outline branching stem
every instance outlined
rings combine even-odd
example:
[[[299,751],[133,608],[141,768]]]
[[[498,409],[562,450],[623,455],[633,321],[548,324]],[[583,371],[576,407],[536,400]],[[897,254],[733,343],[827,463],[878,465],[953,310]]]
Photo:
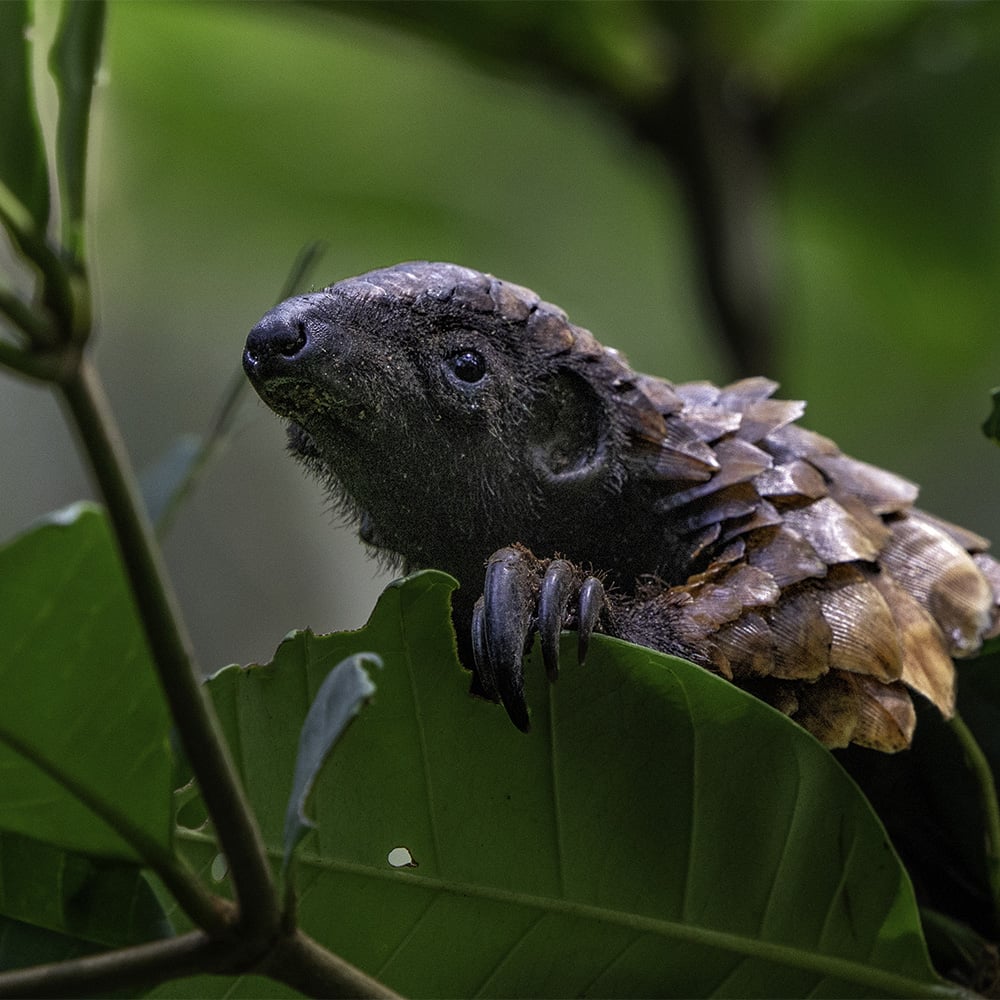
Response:
[[[108,509],[120,552],[160,680],[185,751],[213,821],[222,851],[227,858],[238,903],[241,934],[263,945],[277,934],[280,923],[279,905],[263,842],[238,778],[212,707],[196,674],[191,647],[141,504],[124,447],[110,412],[100,380],[85,355],[60,387]]]
[[[232,946],[229,941],[212,938],[200,930],[186,934],[150,943],[54,963],[29,967],[4,973],[0,980],[0,997],[32,998],[37,997],[73,997],[92,996],[139,987],[150,987],[164,981],[182,976],[223,970],[231,956]]]
[[[175,937],[89,956],[10,971],[0,976],[0,998],[85,997],[154,986],[164,981],[197,974],[237,974],[256,973],[270,976],[308,995],[339,998],[370,997],[379,1000],[397,1000],[398,995],[351,965],[331,954],[301,931],[296,932],[279,942],[261,965],[257,953],[238,938],[213,938],[200,930]]]

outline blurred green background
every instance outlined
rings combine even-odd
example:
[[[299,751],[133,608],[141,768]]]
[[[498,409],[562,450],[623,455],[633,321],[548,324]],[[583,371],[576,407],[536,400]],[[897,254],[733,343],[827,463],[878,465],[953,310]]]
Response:
[[[789,397],[809,400],[805,424],[835,438],[845,450],[918,480],[925,507],[999,538],[1000,453],[978,433],[1000,374],[1000,4],[844,3],[616,3],[354,4],[112,3],[92,141],[90,246],[100,321],[97,356],[138,469],[154,463],[180,435],[205,429],[239,360],[244,335],[274,299],[299,247],[318,237],[330,246],[313,277],[317,285],[405,259],[451,259],[530,286],[646,371],[679,380],[745,375],[756,357]],[[319,632],[361,625],[385,579],[327,509],[322,492],[284,455],[281,423],[248,393],[233,440],[176,523],[165,548],[203,666],[268,658],[285,631],[309,625]],[[55,403],[47,390],[3,376],[0,388],[3,484],[0,535],[7,536],[43,512],[91,492]],[[726,349],[716,306],[704,293],[704,252],[694,223],[715,195],[724,203],[718,227],[738,248],[727,264],[749,318],[771,341],[739,361]],[[705,177],[697,156],[707,151],[722,184],[694,213],[689,198]],[[706,130],[694,144],[687,113]]]

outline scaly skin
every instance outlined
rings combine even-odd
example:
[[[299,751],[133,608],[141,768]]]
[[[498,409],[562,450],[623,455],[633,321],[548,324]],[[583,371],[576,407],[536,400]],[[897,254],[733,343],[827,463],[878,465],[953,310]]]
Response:
[[[563,627],[580,628],[582,657],[592,630],[686,657],[725,676],[791,715],[830,747],[853,742],[891,752],[909,745],[915,721],[908,688],[929,697],[947,716],[954,710],[954,656],[971,655],[996,630],[1000,567],[984,553],[985,539],[914,509],[916,486],[890,473],[844,456],[831,441],[796,426],[803,404],[771,399],[774,383],[752,378],[720,389],[703,382],[677,385],[632,371],[621,357],[528,290],[453,264],[413,263],[382,269],[286,301],[267,314],[248,336],[243,365],[269,407],[288,419],[291,451],[328,484],[332,495],[372,550],[407,571],[434,566],[459,578],[453,612],[463,661],[475,671],[478,692],[502,700],[516,726],[528,728],[521,667],[526,641],[538,630],[549,675],[558,673],[556,637]]]

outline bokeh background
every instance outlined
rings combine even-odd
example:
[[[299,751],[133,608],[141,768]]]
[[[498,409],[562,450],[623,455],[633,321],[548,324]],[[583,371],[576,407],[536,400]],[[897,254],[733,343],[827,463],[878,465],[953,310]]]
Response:
[[[185,435],[205,430],[239,361],[244,335],[274,299],[299,248],[317,238],[329,246],[313,276],[316,286],[404,259],[450,259],[529,285],[644,370],[672,378],[722,380],[756,371],[781,379],[783,396],[809,400],[805,424],[834,437],[846,451],[917,479],[929,509],[999,538],[1000,453],[978,432],[1000,373],[1000,4],[900,2],[694,3],[129,3],[112,1],[92,138],[89,239],[100,318],[97,358],[138,469],[151,468]],[[322,631],[362,625],[386,579],[326,507],[322,490],[285,457],[281,423],[248,392],[230,441],[172,527],[166,555],[204,668],[268,658],[285,631],[306,626]],[[56,403],[45,389],[0,374],[0,536],[7,537],[46,511],[92,493]]]

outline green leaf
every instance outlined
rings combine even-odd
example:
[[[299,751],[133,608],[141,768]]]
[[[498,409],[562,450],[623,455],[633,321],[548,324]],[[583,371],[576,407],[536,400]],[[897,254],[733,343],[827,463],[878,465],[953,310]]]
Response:
[[[293,778],[292,791],[287,806],[283,838],[283,870],[287,870],[295,849],[305,835],[315,824],[306,814],[306,805],[319,773],[335,744],[366,701],[370,699],[376,690],[362,664],[366,661],[381,669],[382,661],[376,654],[359,653],[340,663],[325,677],[307,714],[301,731]]]
[[[985,435],[996,443],[1000,443],[1000,388],[996,388],[991,391],[992,405],[992,411],[984,422],[982,428]]]
[[[133,861],[170,848],[172,795],[169,720],[105,518],[95,506],[77,505],[0,548],[0,737],[0,828],[83,854]]]
[[[106,6],[102,0],[90,0],[85,3],[65,2],[58,33],[50,55],[50,69],[56,83],[60,104],[56,141],[56,155],[62,203],[62,243],[76,261],[82,261],[84,256],[83,223],[85,204],[86,155],[92,90],[100,59]]]
[[[409,996],[947,995],[958,993],[938,980],[929,965],[910,884],[869,806],[828,752],[780,714],[695,666],[612,640],[596,641],[585,669],[568,666],[552,688],[534,654],[526,667],[533,729],[527,737],[514,730],[499,707],[468,697],[468,675],[457,666],[447,612],[450,578],[424,572],[386,590],[365,630],[321,638],[303,632],[282,644],[271,666],[220,671],[209,684],[270,848],[280,854],[285,803],[294,768],[295,740],[311,696],[332,666],[358,650],[375,649],[384,660],[377,696],[344,736],[319,779],[312,800],[319,831],[298,856],[304,929],[343,956]],[[193,862],[204,869],[216,853],[208,835],[185,831]],[[394,849],[406,849],[410,862],[399,868]]]
[[[31,26],[30,12],[26,0],[7,0],[0,4],[0,137],[0,180],[31,215],[36,230],[42,232],[46,229],[49,213],[49,186],[46,157],[36,110],[31,79],[31,48],[27,34]]]
[[[171,935],[172,929],[156,896],[138,867],[84,857],[14,834],[0,834],[0,915],[107,947],[120,947]]]

